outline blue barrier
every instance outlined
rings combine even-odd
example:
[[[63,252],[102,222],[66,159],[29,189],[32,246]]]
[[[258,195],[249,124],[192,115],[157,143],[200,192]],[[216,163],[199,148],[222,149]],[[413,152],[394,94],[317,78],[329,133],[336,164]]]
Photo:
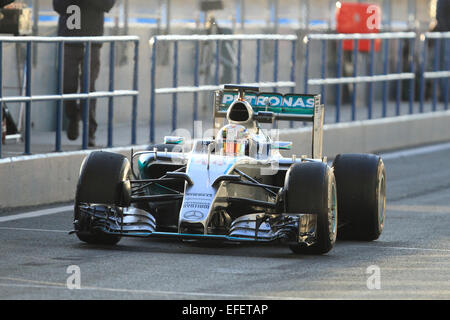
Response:
[[[201,92],[215,90],[221,88],[219,77],[219,70],[221,54],[220,45],[222,41],[235,41],[237,44],[236,63],[235,67],[236,75],[236,83],[241,84],[242,60],[242,41],[256,41],[256,60],[255,83],[244,83],[247,85],[254,85],[263,88],[273,88],[286,87],[295,88],[295,74],[296,46],[297,36],[293,35],[166,35],[162,36],[155,36],[150,39],[150,44],[152,48],[151,61],[150,84],[150,129],[149,138],[150,142],[155,142],[155,126],[156,94],[172,94],[172,130],[177,129],[177,93],[193,93],[193,120],[198,120],[198,93]],[[172,42],[173,48],[173,70],[172,87],[168,88],[157,88],[156,83],[157,55],[157,47],[160,42]],[[180,42],[195,42],[194,57],[193,86],[178,86],[178,54]],[[215,43],[215,50],[213,59],[214,63],[214,77],[213,84],[199,85],[199,42],[208,42]],[[261,64],[261,41],[274,41],[274,48],[273,81],[269,82],[260,82]],[[290,63],[292,67],[289,80],[278,81],[279,57],[279,41],[287,41],[291,43],[291,59]]]
[[[6,37],[0,37],[0,104],[7,103],[25,103],[24,150],[25,155],[31,154],[31,116],[32,102],[47,101],[56,101],[56,126],[55,151],[61,151],[61,138],[63,114],[62,106],[64,100],[82,100],[82,121],[83,125],[82,142],[82,149],[88,149],[88,126],[89,100],[96,98],[108,98],[108,147],[112,147],[114,97],[125,96],[129,96],[133,98],[132,105],[132,123],[131,144],[136,144],[136,127],[138,84],[139,36],[77,37]],[[57,70],[57,86],[55,95],[32,95],[32,45],[35,43],[56,43],[58,46],[57,61],[58,65]],[[4,97],[2,89],[3,79],[3,43],[26,43],[25,84],[25,95]],[[80,43],[85,45],[84,62],[83,68],[84,72],[84,84],[80,94],[63,94],[63,67],[64,43]],[[110,43],[109,76],[109,91],[101,92],[89,92],[90,66],[90,53],[92,43]],[[134,43],[134,61],[132,90],[114,90],[115,46],[115,42],[130,42]],[[2,147],[0,142],[0,159],[2,156]],[[2,112],[0,112],[0,124],[2,120]]]

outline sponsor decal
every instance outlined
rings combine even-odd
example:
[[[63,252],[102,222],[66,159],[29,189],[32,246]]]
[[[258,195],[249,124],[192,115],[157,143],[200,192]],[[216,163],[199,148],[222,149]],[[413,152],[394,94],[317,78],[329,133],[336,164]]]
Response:
[[[187,192],[185,196],[185,200],[183,204],[183,208],[188,209],[197,209],[203,211],[208,211],[211,205],[211,201],[213,197],[213,194],[211,193]]]
[[[202,202],[185,202],[183,206],[183,208],[203,209],[209,209],[210,205],[210,203]]]
[[[204,214],[200,211],[192,210],[187,212],[183,214],[184,219],[189,220],[193,220],[197,221],[202,219],[204,216]]]
[[[195,193],[190,192],[186,193],[186,196],[201,197],[205,197],[212,198],[213,196],[213,194],[211,193]]]
[[[284,95],[276,93],[262,93],[258,94],[247,94],[244,99],[257,111],[268,109],[270,111],[281,113],[308,113],[312,114],[314,109],[314,97],[309,95],[289,94]],[[234,92],[224,92],[221,105],[222,109],[226,109],[238,98],[238,94]]]

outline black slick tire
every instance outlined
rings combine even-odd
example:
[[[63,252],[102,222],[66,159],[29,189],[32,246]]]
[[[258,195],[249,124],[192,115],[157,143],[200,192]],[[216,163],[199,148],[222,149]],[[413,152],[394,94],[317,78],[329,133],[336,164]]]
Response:
[[[386,174],[384,164],[380,156],[369,154],[343,154],[337,156],[333,162],[333,166],[336,179],[337,187],[339,218],[339,225],[342,226],[339,230],[339,239],[370,241],[378,239],[383,230],[385,221],[386,191]]]
[[[336,240],[337,223],[336,192],[336,188],[335,181],[332,169],[322,162],[303,162],[291,166],[286,176],[285,185],[285,209],[286,213],[308,213],[317,215],[316,238],[315,243],[309,246],[302,243],[290,245],[290,249],[295,253],[300,254],[323,254],[329,252],[333,247]]]
[[[85,159],[81,167],[79,180],[77,185],[74,209],[74,221],[76,229],[76,234],[81,241],[92,244],[98,244],[113,245],[119,242],[121,238],[119,235],[113,235],[102,232],[92,228],[94,218],[79,208],[83,204],[94,204],[99,205],[106,209],[116,206],[120,200],[120,193],[121,183],[129,179],[130,175],[130,167],[129,162],[124,155],[109,152],[96,151],[89,154]]]

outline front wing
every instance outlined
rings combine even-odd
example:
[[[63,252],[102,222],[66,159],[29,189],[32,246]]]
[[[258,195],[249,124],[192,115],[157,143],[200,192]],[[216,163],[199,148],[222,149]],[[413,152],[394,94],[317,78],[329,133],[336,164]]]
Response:
[[[152,238],[184,239],[197,240],[210,240],[236,242],[271,243],[303,243],[308,246],[315,242],[315,237],[316,215],[312,214],[250,214],[242,216],[234,220],[231,224],[228,234],[199,234],[156,231],[157,227],[155,218],[149,213],[143,210],[132,207],[125,209],[114,209],[99,205],[93,205],[89,206],[81,206],[80,210],[92,217],[92,222],[91,229],[103,233],[129,237]],[[75,220],[75,229],[77,229],[77,223]]]

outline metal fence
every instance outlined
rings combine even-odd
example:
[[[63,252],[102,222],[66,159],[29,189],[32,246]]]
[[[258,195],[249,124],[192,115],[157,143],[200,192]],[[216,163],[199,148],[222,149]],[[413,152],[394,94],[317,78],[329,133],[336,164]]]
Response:
[[[436,111],[437,107],[437,92],[438,80],[441,80],[441,95],[444,105],[445,110],[448,110],[449,90],[450,66],[450,32],[437,33],[433,32],[434,33],[426,33],[420,37],[423,42],[422,53],[422,60],[420,76],[420,112],[423,112],[424,106],[426,83],[427,79],[432,80],[432,111]],[[429,45],[430,40],[434,41],[432,49],[432,71],[427,71],[427,55],[430,50]]]
[[[292,90],[296,85],[295,77],[296,51],[297,35],[188,35],[182,36],[169,35],[165,36],[155,36],[150,39],[150,44],[152,47],[151,68],[150,116],[150,141],[154,143],[155,137],[155,101],[157,94],[172,94],[172,130],[177,129],[177,111],[178,105],[177,98],[177,94],[182,93],[193,93],[193,116],[194,122],[198,117],[198,92],[216,90],[221,88],[219,81],[220,49],[221,42],[226,41],[235,41],[237,46],[235,69],[236,77],[234,82],[242,85],[241,76],[243,62],[242,59],[242,42],[256,42],[256,49],[255,56],[250,57],[256,59],[254,74],[254,82],[245,84],[267,88],[290,87]],[[155,76],[157,71],[157,45],[161,42],[171,42],[173,47],[173,52],[172,87],[161,88],[157,88]],[[179,43],[186,42],[194,43],[194,66],[192,80],[192,86],[178,86],[178,61]],[[199,46],[201,42],[212,42],[215,44],[214,59],[214,75],[213,83],[205,85],[199,85]],[[274,41],[273,54],[273,70],[271,82],[261,82],[261,41]],[[290,79],[279,80],[278,72],[279,70],[279,41],[285,41],[290,42],[291,49],[290,54]]]
[[[367,83],[368,89],[368,95],[367,118],[372,120],[373,114],[373,87],[375,83],[382,82],[382,117],[386,117],[387,113],[388,96],[387,87],[389,81],[396,81],[396,115],[400,114],[401,80],[409,80],[409,113],[413,113],[414,89],[414,81],[415,77],[414,64],[414,44],[417,33],[409,32],[396,32],[398,33],[350,34],[314,34],[308,35],[304,38],[305,48],[304,54],[305,64],[304,75],[305,73],[304,91],[309,92],[311,86],[315,85],[320,86],[320,91],[323,98],[326,94],[326,86],[335,86],[335,122],[341,122],[341,88],[343,84],[353,84],[351,103],[351,121],[356,120],[356,84],[363,83]],[[320,78],[309,79],[309,73],[310,67],[309,63],[310,47],[310,42],[314,40],[321,42],[320,58]],[[351,41],[353,47],[352,51],[353,73],[351,77],[342,77],[343,51],[343,41]],[[358,64],[359,44],[361,40],[369,41],[368,59],[369,69],[368,75],[359,75]],[[331,78],[326,76],[326,63],[329,58],[327,54],[327,41],[332,41],[336,42],[337,52],[335,60],[336,62],[336,77]],[[383,70],[382,74],[375,74],[374,66],[375,62],[375,40],[382,40]],[[396,58],[397,66],[395,72],[389,72],[389,49],[391,41],[397,41],[397,49]],[[409,72],[402,72],[403,46],[403,41],[409,41],[408,52],[408,58]]]
[[[305,47],[304,56],[305,60],[304,71],[305,76],[304,91],[319,90],[324,98],[327,93],[326,87],[334,86],[335,122],[341,122],[342,85],[352,85],[351,108],[351,121],[357,120],[356,107],[357,84],[367,84],[367,119],[372,119],[374,115],[374,85],[381,82],[381,117],[388,116],[388,102],[394,100],[395,116],[400,116],[401,101],[405,99],[405,91],[407,95],[408,107],[407,114],[421,113],[425,112],[427,97],[431,97],[431,108],[428,104],[429,111],[438,111],[438,98],[443,104],[443,110],[448,110],[450,66],[450,32],[430,32],[422,34],[411,32],[397,32],[395,33],[365,34],[315,34],[307,35],[304,39]],[[343,41],[352,41],[353,48],[351,54],[353,76],[342,76]],[[310,48],[312,40],[319,42],[320,68],[320,77],[311,78]],[[358,55],[364,55],[367,59],[368,71],[366,75],[358,69]],[[333,73],[334,77],[327,77],[325,65],[328,60],[335,61]],[[358,44],[361,40],[369,41],[369,50],[365,53],[359,53]],[[331,58],[327,53],[327,43],[333,41],[336,49],[336,56]],[[381,72],[375,73],[375,67],[377,61],[375,51],[375,41],[379,41],[378,66]],[[390,100],[389,88],[394,92],[394,98]]]
[[[334,90],[334,103],[326,105],[335,109],[334,123],[342,121],[341,113],[342,101],[341,89],[346,84],[354,87],[350,100],[349,117],[345,120],[372,119],[375,111],[383,117],[400,115],[401,100],[407,100],[406,114],[438,110],[438,86],[444,110],[448,110],[450,66],[450,32],[417,34],[412,32],[371,34],[309,34],[301,41],[294,35],[176,35],[156,36],[151,38],[149,141],[155,142],[155,112],[159,110],[156,103],[156,95],[171,95],[170,119],[173,131],[178,127],[178,94],[189,93],[193,95],[192,108],[193,121],[198,119],[199,93],[220,89],[219,69],[222,41],[232,41],[236,49],[233,67],[234,78],[232,82],[274,89],[286,88],[292,92],[302,81],[304,93],[320,93],[325,99],[329,86]],[[0,37],[0,63],[3,59],[3,42],[26,42],[26,83],[24,96],[4,97],[2,91],[3,71],[0,67],[0,102],[25,103],[25,124],[24,128],[25,154],[31,154],[30,119],[32,102],[45,101],[57,101],[57,117],[55,141],[55,151],[61,151],[62,105],[64,100],[80,99],[83,103],[83,149],[87,148],[89,98],[108,98],[108,147],[113,147],[113,118],[114,96],[128,96],[133,97],[131,129],[131,144],[136,144],[139,50],[139,39],[135,37],[97,37],[89,38],[27,37]],[[85,77],[89,77],[89,53],[91,42],[110,42],[109,91],[89,92],[86,84],[80,94],[63,94],[63,57],[64,43],[77,42],[86,43],[85,58]],[[31,79],[31,45],[35,42],[58,43],[58,75],[57,95],[33,95]],[[114,47],[116,41],[130,41],[135,43],[132,90],[115,90],[114,85]],[[172,60],[164,66],[170,70],[169,86],[157,87],[156,75],[158,71],[157,48],[159,43],[164,43],[173,49],[170,57],[165,50],[165,59]],[[200,56],[200,46],[203,42],[212,46],[211,81],[202,84],[199,78]],[[180,86],[179,46],[189,43],[193,49],[192,59],[182,60],[194,64],[184,69],[184,77],[190,79],[188,85]],[[343,63],[344,41],[350,41],[354,44],[351,53],[353,69],[351,76],[343,75]],[[356,84],[367,86],[367,109],[357,111]],[[265,65],[266,74],[262,75],[263,44],[269,40],[273,45],[270,64]],[[357,58],[364,54],[368,68],[366,74],[358,68]],[[251,55],[243,56],[243,42],[253,44]],[[252,59],[251,70],[246,67],[248,81],[243,81],[243,66],[248,63],[246,59]],[[358,51],[360,41],[369,41],[369,49],[364,53]],[[289,69],[288,79],[280,79],[279,72],[280,67]],[[315,41],[320,49],[314,51],[314,66],[311,57],[311,45]],[[291,58],[280,60],[280,44],[283,40],[283,53]],[[304,62],[298,64],[297,57],[303,51]],[[312,68],[321,76],[310,77]],[[329,42],[333,42],[335,51],[329,49]],[[402,99],[402,85],[407,93]],[[431,96],[431,106],[424,105]],[[381,91],[376,96],[375,85]],[[268,65],[272,70],[271,74],[267,74]],[[375,110],[375,101],[380,108]],[[389,108],[391,104],[394,108],[394,112]],[[327,63],[334,66],[326,68]],[[368,113],[361,117],[363,111]],[[431,89],[426,88],[431,83]]]
[[[31,154],[31,115],[33,102],[48,101],[56,101],[56,122],[55,151],[61,151],[61,136],[63,120],[63,101],[79,99],[82,103],[82,121],[83,125],[82,144],[83,149],[88,149],[88,129],[89,99],[108,98],[108,147],[112,147],[114,97],[132,97],[132,108],[131,143],[136,144],[136,125],[138,86],[139,37],[133,36],[103,36],[101,37],[0,37],[0,106],[4,103],[25,103],[24,134],[24,154]],[[58,47],[57,60],[57,85],[56,94],[50,95],[32,95],[32,47],[33,43],[56,43]],[[26,43],[25,80],[25,95],[3,97],[3,43]],[[77,43],[84,44],[83,81],[83,86],[80,93],[63,94],[64,45],[69,43]],[[89,88],[91,47],[93,43],[110,43],[109,66],[109,91],[102,91],[90,92]],[[116,42],[134,42],[134,61],[132,90],[116,90],[114,85],[115,65],[115,46]],[[0,142],[0,159],[2,155],[2,147]],[[0,123],[2,123],[2,112],[0,112]]]

